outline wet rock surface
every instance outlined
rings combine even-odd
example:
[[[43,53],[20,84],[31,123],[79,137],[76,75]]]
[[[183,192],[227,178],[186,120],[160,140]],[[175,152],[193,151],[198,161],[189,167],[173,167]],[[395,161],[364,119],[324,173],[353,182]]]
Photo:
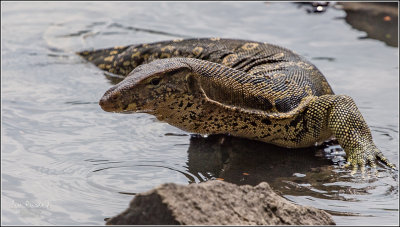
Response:
[[[147,224],[156,225],[270,225],[333,225],[335,224],[329,214],[324,211],[310,207],[297,205],[283,198],[275,193],[265,181],[256,186],[244,185],[240,186],[222,181],[215,180],[197,184],[192,184],[185,186],[172,183],[163,184],[147,192],[138,194],[131,202],[129,208],[120,214],[108,220],[106,225],[143,225]]]

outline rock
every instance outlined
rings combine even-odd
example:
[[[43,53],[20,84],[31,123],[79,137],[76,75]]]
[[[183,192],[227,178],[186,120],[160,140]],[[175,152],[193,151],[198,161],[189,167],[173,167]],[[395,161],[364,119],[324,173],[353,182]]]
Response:
[[[330,215],[324,211],[315,208],[297,205],[281,197],[274,192],[267,183],[263,182],[254,187],[249,185],[238,186],[233,184],[222,181],[215,180],[197,184],[191,184],[186,186],[169,183],[161,185],[147,192],[138,194],[132,200],[128,209],[122,213],[108,220],[106,225],[144,225],[148,224],[153,225],[229,225],[333,225],[335,224]]]

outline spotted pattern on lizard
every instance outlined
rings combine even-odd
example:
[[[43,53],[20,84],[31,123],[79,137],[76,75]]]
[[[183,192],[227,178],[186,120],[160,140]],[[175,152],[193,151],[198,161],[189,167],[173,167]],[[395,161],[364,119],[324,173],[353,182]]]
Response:
[[[105,111],[116,112],[144,112],[154,115],[160,120],[187,131],[202,134],[228,134],[262,141],[280,146],[292,148],[308,147],[328,139],[334,136],[347,154],[348,165],[352,165],[354,173],[360,165],[362,172],[367,164],[375,167],[375,160],[379,159],[389,167],[395,168],[375,145],[369,128],[351,97],[344,95],[335,95],[322,73],[311,63],[304,58],[290,50],[272,44],[243,40],[212,38],[210,39],[197,39],[175,40],[81,52],[78,54],[102,69],[115,74],[126,76],[124,80],[108,90],[100,100],[100,105]]]

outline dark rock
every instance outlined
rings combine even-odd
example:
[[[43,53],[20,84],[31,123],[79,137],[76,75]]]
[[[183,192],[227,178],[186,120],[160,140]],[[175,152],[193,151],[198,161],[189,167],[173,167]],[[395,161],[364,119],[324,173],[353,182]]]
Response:
[[[147,192],[138,194],[132,200],[128,209],[122,213],[108,220],[106,225],[143,225],[147,224],[156,225],[176,225],[180,224],[185,225],[333,225],[335,224],[329,214],[324,211],[315,208],[297,205],[281,197],[274,192],[267,183],[264,182],[254,187],[247,185],[239,186],[221,181],[215,180],[202,183],[185,186],[172,183],[163,184]]]

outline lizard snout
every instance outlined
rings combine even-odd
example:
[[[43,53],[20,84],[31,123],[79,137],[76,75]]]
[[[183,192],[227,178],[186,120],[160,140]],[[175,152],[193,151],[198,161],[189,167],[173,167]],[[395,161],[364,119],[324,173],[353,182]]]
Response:
[[[110,90],[105,93],[101,99],[100,98],[99,104],[104,111],[111,112],[117,111],[119,109],[119,105],[118,105],[121,95],[122,94],[118,91],[115,91],[112,87]]]
[[[114,105],[106,99],[107,98],[102,97],[99,102],[99,104],[104,111],[111,112],[113,109]]]

